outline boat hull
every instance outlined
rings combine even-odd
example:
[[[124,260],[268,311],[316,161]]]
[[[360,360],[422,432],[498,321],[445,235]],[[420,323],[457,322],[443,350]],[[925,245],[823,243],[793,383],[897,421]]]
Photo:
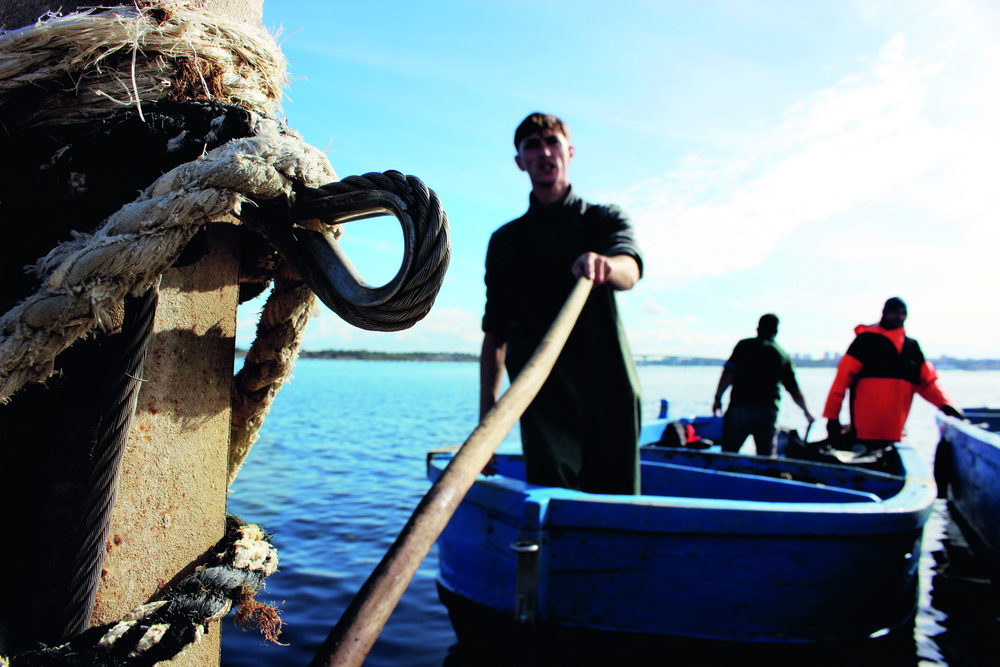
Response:
[[[964,527],[971,532],[970,539],[974,549],[988,557],[996,571],[1000,571],[1000,410],[970,409],[965,412],[967,422],[938,413],[937,422],[941,436],[935,460],[935,472],[944,496],[948,498],[950,508],[959,514]]]
[[[792,643],[859,639],[883,634],[910,621],[915,610],[918,560],[922,530],[936,492],[930,474],[902,477],[821,464],[653,448],[643,448],[643,489],[669,489],[678,495],[606,496],[524,484],[518,456],[501,457],[500,476],[479,479],[470,491],[439,541],[439,585],[476,605],[502,611],[522,622],[611,631],[743,641]],[[783,478],[804,472],[846,480],[842,489]],[[764,475],[716,470],[749,461],[772,470]],[[431,456],[429,473],[433,479],[447,459]],[[716,489],[731,497],[698,497],[697,489]],[[913,452],[903,450],[904,463],[918,468],[921,464]]]

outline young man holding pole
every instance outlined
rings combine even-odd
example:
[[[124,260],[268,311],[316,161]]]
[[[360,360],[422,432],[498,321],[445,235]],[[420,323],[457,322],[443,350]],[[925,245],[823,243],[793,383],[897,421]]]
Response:
[[[569,183],[568,166],[575,154],[566,125],[555,116],[533,112],[515,130],[516,165],[529,176],[531,187],[529,209],[523,216],[499,228],[491,238],[486,260],[487,299],[483,321],[484,338],[480,365],[481,381],[480,417],[484,416],[498,400],[504,366],[513,380],[528,361],[580,276],[594,280],[594,287],[576,325],[545,384],[521,418],[521,435],[529,483],[563,487],[598,493],[639,493],[637,440],[641,419],[638,378],[623,328],[618,317],[614,291],[631,289],[642,276],[642,259],[628,219],[617,207],[592,205],[579,198]]]

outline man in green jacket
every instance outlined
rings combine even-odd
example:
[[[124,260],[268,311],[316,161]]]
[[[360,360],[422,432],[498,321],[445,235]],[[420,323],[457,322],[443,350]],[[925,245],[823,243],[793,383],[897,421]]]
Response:
[[[798,386],[790,357],[775,341],[779,320],[775,314],[765,314],[760,318],[756,337],[740,340],[723,369],[713,403],[713,413],[717,416],[721,414],[721,403],[724,392],[732,385],[733,389],[723,423],[723,451],[737,453],[748,436],[753,436],[758,456],[770,455],[773,450],[775,427],[781,397],[780,386],[784,385],[809,422],[814,422]]]

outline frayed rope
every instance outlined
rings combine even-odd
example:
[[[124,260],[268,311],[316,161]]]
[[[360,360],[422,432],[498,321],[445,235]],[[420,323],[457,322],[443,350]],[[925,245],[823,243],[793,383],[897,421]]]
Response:
[[[0,667],[146,667],[174,658],[187,646],[200,640],[208,632],[208,623],[224,616],[236,605],[236,623],[244,628],[256,627],[265,639],[277,644],[282,625],[278,611],[274,606],[256,601],[254,597],[263,585],[265,578],[277,570],[278,556],[269,536],[256,525],[247,525],[235,516],[228,516],[225,535],[215,547],[210,561],[182,581],[161,600],[140,606],[118,621],[89,629],[63,645],[32,650],[8,657],[0,656]]]

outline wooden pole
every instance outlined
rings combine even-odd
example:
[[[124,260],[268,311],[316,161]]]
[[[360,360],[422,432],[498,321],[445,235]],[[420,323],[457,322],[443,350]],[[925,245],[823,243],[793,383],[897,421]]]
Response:
[[[581,278],[530,360],[507,391],[468,438],[419,504],[396,540],[354,599],[311,662],[310,667],[351,667],[361,665],[416,571],[471,486],[510,429],[535,397],[550,373],[590,293],[592,280]]]

